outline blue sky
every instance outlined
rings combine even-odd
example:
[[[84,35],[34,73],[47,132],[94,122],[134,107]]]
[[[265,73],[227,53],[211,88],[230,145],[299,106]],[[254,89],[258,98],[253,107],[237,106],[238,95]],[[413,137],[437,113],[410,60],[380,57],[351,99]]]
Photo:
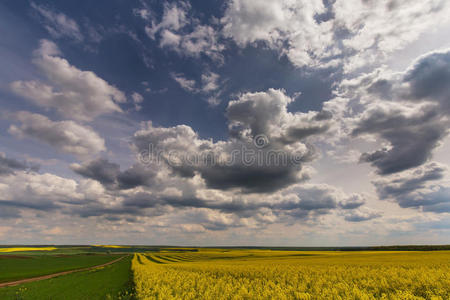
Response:
[[[124,243],[222,245],[354,245],[420,243],[449,243],[450,184],[448,172],[449,85],[450,73],[449,5],[444,1],[295,1],[114,1],[11,1],[0,3],[0,140],[0,243]],[[246,159],[246,150],[260,157],[282,156],[288,163],[270,160],[261,163]],[[143,157],[151,149],[160,151],[162,159],[150,162]],[[234,157],[228,164],[201,161],[208,156],[219,159]]]

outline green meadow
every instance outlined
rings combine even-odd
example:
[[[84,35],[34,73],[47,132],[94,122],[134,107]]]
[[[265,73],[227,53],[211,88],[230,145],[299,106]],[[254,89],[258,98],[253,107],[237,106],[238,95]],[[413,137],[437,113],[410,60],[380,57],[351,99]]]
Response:
[[[57,299],[67,299],[82,300],[89,299],[93,300],[98,299],[132,299],[132,286],[130,269],[131,259],[131,255],[116,263],[87,271],[78,272],[49,279],[27,283],[16,286],[0,288],[0,299],[28,299],[32,300]]]
[[[57,254],[53,255],[46,254],[44,255],[33,254],[27,255],[22,254],[18,255],[6,255],[0,256],[0,283],[38,276],[46,275],[76,269],[89,267],[103,264],[118,258],[121,255],[95,254],[88,254],[66,255]]]

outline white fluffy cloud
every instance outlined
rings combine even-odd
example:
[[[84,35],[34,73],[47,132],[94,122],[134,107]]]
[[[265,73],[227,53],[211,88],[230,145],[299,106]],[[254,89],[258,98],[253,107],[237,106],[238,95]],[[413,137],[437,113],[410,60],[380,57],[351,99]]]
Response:
[[[294,1],[290,0],[278,1],[272,1],[268,0],[260,1],[234,0],[229,2],[227,9],[224,16],[221,21],[224,26],[223,33],[226,37],[230,37],[242,46],[260,41],[266,42],[271,48],[278,49],[287,55],[296,66],[318,66],[320,60],[335,54],[326,48],[333,43],[333,39],[332,24],[328,22],[317,23],[314,16],[325,12],[325,8],[322,1]]]
[[[448,1],[440,0],[422,1],[418,0],[412,1],[369,1],[355,0],[349,1],[339,0],[334,3],[333,8],[335,15],[335,24],[350,33],[342,41],[344,47],[350,54],[346,59],[345,70],[349,72],[376,62],[384,61],[390,53],[403,48],[413,41],[417,40],[424,32],[431,30],[438,25],[449,22],[450,8]]]
[[[60,52],[58,48],[53,42],[46,40],[41,40],[40,46],[34,53],[33,62],[48,79],[49,84],[44,83],[36,80],[30,81],[16,81],[11,83],[11,87],[12,91],[39,106],[46,108],[52,108],[66,118],[84,121],[89,121],[99,115],[122,111],[118,104],[126,101],[125,94],[115,87],[109,84],[94,73],[90,71],[83,71],[73,66],[65,59],[60,56]]]
[[[346,72],[351,72],[374,63],[380,63],[392,52],[403,48],[411,42],[419,38],[421,34],[437,25],[448,21],[450,8],[446,0],[420,1],[388,1],[340,0],[329,2],[326,6],[322,0],[308,1],[285,0],[281,1],[269,1],[231,0],[228,4],[225,14],[221,21],[224,26],[223,31],[224,36],[234,39],[238,45],[243,46],[261,41],[266,43],[269,47],[279,50],[281,54],[286,54],[293,64],[300,67],[305,66],[318,68],[339,65],[343,65]]]
[[[53,210],[61,207],[62,203],[67,202],[77,202],[82,199],[82,195],[77,190],[77,183],[75,180],[63,178],[49,173],[41,174],[25,172],[18,172],[16,174],[0,178],[0,193],[2,196],[0,200],[0,207],[5,207],[26,208],[40,210]]]
[[[73,121],[52,121],[43,115],[22,111],[15,114],[16,119],[21,123],[19,126],[11,125],[8,132],[20,138],[27,137],[32,138],[52,146],[58,150],[65,153],[73,154],[80,157],[84,157],[89,155],[93,155],[106,150],[105,145],[105,141],[91,128],[87,126],[83,126],[78,124]]]

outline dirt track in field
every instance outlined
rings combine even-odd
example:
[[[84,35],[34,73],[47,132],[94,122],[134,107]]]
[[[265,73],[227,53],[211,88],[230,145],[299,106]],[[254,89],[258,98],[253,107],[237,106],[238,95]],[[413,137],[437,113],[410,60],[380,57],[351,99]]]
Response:
[[[91,270],[102,267],[110,265],[119,261],[126,257],[128,255],[126,255],[119,258],[104,264],[78,269],[71,270],[40,276],[29,278],[19,280],[15,281],[0,283],[0,288],[10,286],[14,286],[25,283],[43,280],[52,278],[77,272],[79,272]]]

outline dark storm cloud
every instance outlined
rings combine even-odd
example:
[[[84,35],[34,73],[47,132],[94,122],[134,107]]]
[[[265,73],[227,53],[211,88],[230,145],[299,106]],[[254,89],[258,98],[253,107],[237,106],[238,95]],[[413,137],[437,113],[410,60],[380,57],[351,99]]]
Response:
[[[435,163],[431,163],[423,169],[419,169],[414,172],[409,174],[409,177],[403,177],[390,180],[388,185],[385,185],[386,181],[375,182],[377,188],[377,192],[380,198],[385,199],[391,197],[397,197],[411,192],[419,188],[423,188],[426,182],[442,179],[446,170],[444,167]],[[378,185],[376,183],[384,183]]]
[[[423,205],[422,207],[423,211],[427,212],[442,213],[450,213],[450,204],[449,200],[450,194],[450,188],[441,188],[439,191],[425,195],[423,199],[425,203],[436,203],[432,205]]]
[[[153,171],[145,167],[138,164],[133,165],[128,169],[122,172],[119,165],[100,158],[81,165],[75,164],[71,165],[71,169],[75,172],[87,178],[93,179],[99,182],[109,189],[130,189],[139,186],[150,186],[155,175]]]
[[[118,175],[120,172],[120,167],[118,164],[112,163],[105,159],[98,159],[89,162],[89,163],[81,165],[72,165],[71,169],[84,177],[96,180],[105,185],[105,186],[109,186],[115,183]]]
[[[450,113],[450,51],[445,52],[436,52],[420,58],[413,67],[404,75],[403,82],[408,84],[410,88],[405,97],[414,101],[429,100],[439,103],[441,113],[448,114]]]
[[[419,166],[428,161],[432,156],[432,152],[438,144],[447,134],[447,125],[436,122],[427,125],[419,124],[412,126],[400,128],[393,124],[392,128],[377,132],[379,135],[390,142],[392,148],[388,149],[382,149],[369,153],[362,154],[360,161],[370,163],[378,169],[378,173],[382,175],[391,174]]]
[[[302,140],[308,137],[326,132],[329,128],[330,126],[327,124],[320,126],[315,126],[306,128],[302,128],[290,127],[287,131],[287,136],[283,138],[285,139],[284,140],[287,144]]]
[[[391,105],[382,105],[368,110],[358,122],[352,134],[356,136],[363,134],[376,134],[390,143],[390,148],[380,149],[370,153],[364,153],[361,157],[361,162],[369,162],[378,169],[378,173],[384,175],[400,172],[426,163],[432,156],[433,151],[448,133],[449,123],[448,119],[450,111],[450,52],[435,52],[422,57],[399,78],[395,77],[391,79],[376,79],[373,83],[369,83],[367,89],[368,93],[376,97],[381,97]],[[413,104],[417,103],[414,109],[400,102]]]
[[[199,168],[197,169],[205,180],[207,185],[211,188],[225,190],[235,188],[242,188],[245,193],[267,193],[276,191],[293,184],[309,179],[309,177],[301,178],[297,174],[301,170],[301,166],[290,165],[282,166],[272,165],[268,165],[264,167],[257,167],[247,166],[243,165],[223,166],[218,165],[216,166]]]
[[[150,186],[153,184],[153,180],[156,174],[148,168],[139,164],[135,164],[123,172],[118,174],[117,179],[119,189],[129,189],[140,186]]]
[[[0,176],[3,175],[7,175],[14,174],[14,171],[36,171],[40,170],[38,165],[34,165],[26,162],[22,162],[11,158],[7,158],[4,154],[0,153]]]
[[[425,211],[440,212],[448,212],[450,207],[450,188],[445,186],[440,185],[439,180],[443,179],[447,170],[444,166],[436,163],[431,163],[415,170],[404,172],[391,178],[385,178],[377,180],[373,182],[376,188],[377,193],[380,199],[392,199],[402,207],[406,208],[410,207],[415,208],[421,208]]]

